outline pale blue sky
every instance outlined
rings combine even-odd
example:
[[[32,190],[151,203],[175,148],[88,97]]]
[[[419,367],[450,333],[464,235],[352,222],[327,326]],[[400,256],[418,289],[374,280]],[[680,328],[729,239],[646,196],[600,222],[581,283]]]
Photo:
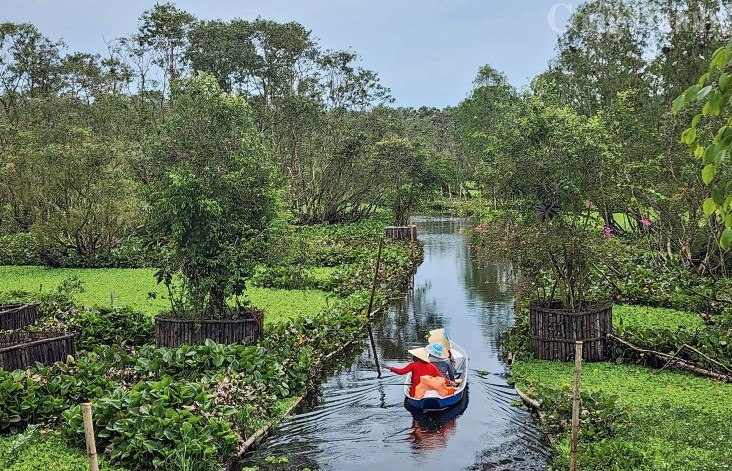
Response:
[[[279,21],[296,21],[310,29],[324,49],[352,49],[362,57],[361,65],[378,73],[383,84],[390,88],[398,106],[431,106],[442,107],[459,103],[470,91],[473,78],[481,65],[489,64],[506,73],[513,84],[519,88],[545,69],[554,52],[557,35],[580,0],[272,0],[264,1],[242,0],[179,0],[172,3],[202,19],[253,19],[258,16]],[[156,1],[132,0],[105,1],[99,0],[0,0],[0,21],[27,22],[35,24],[43,34],[53,39],[64,39],[71,51],[102,52],[106,50],[105,41],[135,32],[140,14],[155,5]]]

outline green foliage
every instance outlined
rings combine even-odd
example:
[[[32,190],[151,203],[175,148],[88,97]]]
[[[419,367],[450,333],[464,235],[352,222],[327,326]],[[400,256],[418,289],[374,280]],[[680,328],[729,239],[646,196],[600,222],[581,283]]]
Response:
[[[161,312],[170,306],[165,288],[157,285],[154,276],[156,270],[148,269],[56,269],[34,266],[0,266],[0,286],[7,291],[25,291],[30,299],[37,299],[46,295],[53,295],[64,280],[71,276],[77,277],[83,283],[84,291],[74,296],[76,302],[85,306],[109,306],[112,292],[114,292],[116,305],[129,307],[134,310],[151,314]]]
[[[109,308],[102,307],[95,309],[85,309],[81,311],[72,308],[61,315],[48,320],[38,328],[43,331],[56,330],[68,330],[76,332],[75,347],[79,350],[90,350],[99,345],[105,345],[127,347],[146,345],[154,341],[155,333],[154,324],[150,316],[133,310],[127,307],[115,307]]]
[[[39,253],[39,248],[35,236],[31,233],[16,233],[18,234],[4,235],[0,236],[0,265],[38,265],[42,263]]]
[[[58,436],[56,432],[40,428],[30,428],[20,435],[0,437],[0,466],[7,471],[36,471],[40,469],[52,469],[60,471],[88,471],[89,467],[88,459],[85,452],[80,448],[68,443]],[[124,471],[125,468],[110,466],[104,457],[99,458],[100,469],[104,471]]]
[[[174,90],[173,110],[161,129],[161,136],[151,142],[146,152],[149,171],[153,180],[148,199],[150,206],[148,228],[152,241],[160,241],[171,248],[171,255],[159,272],[158,279],[172,289],[172,276],[180,271],[184,279],[181,298],[171,297],[173,310],[179,315],[219,317],[231,314],[226,301],[231,295],[242,295],[245,281],[253,272],[258,253],[266,250],[270,226],[278,215],[277,193],[271,171],[252,120],[250,106],[241,98],[224,94],[211,76],[199,76],[179,82]]]
[[[681,311],[673,309],[645,306],[616,304],[613,307],[613,326],[620,331],[624,330],[635,331],[642,329],[662,329],[673,330],[681,327],[689,329],[699,329],[705,326],[701,316],[687,311]]]
[[[580,421],[581,437],[584,442],[597,442],[620,436],[628,432],[630,425],[630,414],[628,408],[618,405],[618,396],[608,396],[601,392],[594,392],[582,390],[580,394],[581,408],[579,417]],[[552,436],[559,436],[571,431],[572,407],[572,390],[567,384],[560,388],[542,387],[536,389],[535,397],[539,402],[545,420],[542,425],[546,433]]]
[[[383,174],[382,178],[387,181],[385,199],[386,203],[392,210],[394,214],[394,225],[401,227],[407,226],[409,217],[421,199],[436,187],[434,176],[428,166],[426,152],[418,144],[414,144],[409,140],[390,136],[388,139],[375,143],[375,157]]]
[[[707,72],[700,77],[698,83],[691,86],[673,102],[674,112],[678,113],[684,106],[698,102],[704,103],[702,111],[693,118],[690,127],[683,132],[680,140],[688,146],[693,155],[700,161],[702,182],[710,188],[710,195],[703,203],[704,214],[708,216],[715,215],[725,228],[719,237],[719,244],[724,249],[732,248],[732,179],[729,175],[729,162],[732,149],[732,129],[729,122],[721,124],[711,140],[706,137],[705,129],[699,127],[702,118],[712,119],[729,113],[729,107],[732,100],[732,83],[729,66],[732,55],[732,41],[714,52]]]
[[[630,410],[631,426],[625,434],[592,444],[581,442],[580,460],[585,462],[584,470],[605,469],[634,470],[648,471],[663,469],[677,469],[714,470],[732,466],[732,452],[718,444],[732,434],[732,427],[727,419],[732,410],[729,402],[718,400],[730,393],[731,385],[712,381],[682,373],[664,371],[660,373],[651,369],[632,365],[617,365],[613,363],[585,363],[582,372],[582,388],[591,391],[604,391],[618,396],[617,405]],[[526,392],[530,383],[555,388],[568,387],[573,376],[572,363],[520,360],[512,364],[513,380]],[[560,470],[568,458],[568,436],[560,444],[555,468]],[[596,463],[606,463],[599,469]]]
[[[111,460],[131,463],[150,463],[157,469],[163,467],[169,459],[175,456],[177,449],[185,449],[205,460],[221,456],[228,456],[234,451],[238,438],[225,418],[235,412],[234,408],[219,407],[202,384],[174,382],[171,378],[165,377],[159,381],[138,382],[130,391],[118,389],[112,392],[106,397],[95,402],[93,410],[95,426],[100,444],[107,447]],[[68,433],[80,438],[85,434],[80,406],[76,405],[64,412],[63,416]]]

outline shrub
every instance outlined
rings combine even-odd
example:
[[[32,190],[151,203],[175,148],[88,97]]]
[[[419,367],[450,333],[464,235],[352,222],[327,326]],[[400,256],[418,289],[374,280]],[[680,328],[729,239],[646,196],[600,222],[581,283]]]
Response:
[[[32,233],[19,233],[8,235],[0,235],[0,265],[40,265],[41,261],[38,244],[35,237]]]

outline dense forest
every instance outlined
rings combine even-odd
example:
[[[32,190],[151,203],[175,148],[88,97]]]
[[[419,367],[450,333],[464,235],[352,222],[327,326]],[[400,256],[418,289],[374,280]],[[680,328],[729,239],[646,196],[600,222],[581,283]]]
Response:
[[[403,223],[419,197],[433,190],[456,191],[467,177],[454,160],[450,110],[390,108],[389,90],[380,83],[377,74],[359,67],[355,52],[323,50],[305,27],[296,23],[283,24],[267,20],[203,21],[166,3],[141,14],[138,32],[109,42],[107,56],[67,51],[64,43],[47,38],[31,24],[3,23],[0,35],[0,91],[2,131],[0,189],[1,225],[3,234],[30,234],[18,244],[37,243],[43,263],[51,265],[135,264],[135,240],[149,229],[143,218],[151,204],[146,192],[181,163],[180,155],[209,159],[196,171],[196,178],[207,179],[204,174],[215,167],[225,147],[212,110],[201,110],[200,121],[188,116],[184,97],[200,86],[242,101],[241,120],[228,131],[259,141],[254,164],[272,172],[266,184],[280,192],[282,216],[295,222],[308,223],[359,221],[379,207],[393,208],[397,222]],[[170,155],[161,155],[160,148],[169,145],[177,147]]]
[[[150,204],[145,192],[180,161],[155,151],[168,139],[183,153],[206,153],[214,166],[219,145],[203,121],[177,135],[167,132],[182,120],[176,101],[192,83],[213,79],[208,85],[246,102],[241,130],[261,142],[257,163],[273,171],[268,183],[281,190],[281,203],[290,220],[305,223],[358,221],[383,206],[394,210],[396,223],[403,224],[418,200],[440,195],[460,196],[472,181],[497,205],[543,184],[545,200],[561,187],[596,192],[593,202],[615,234],[637,235],[652,224],[651,248],[661,254],[680,257],[684,265],[701,273],[726,273],[728,262],[716,243],[724,229],[718,219],[705,217],[700,203],[708,196],[698,166],[678,138],[696,112],[692,109],[673,115],[670,104],[705,72],[714,51],[726,42],[728,27],[724,2],[624,1],[588,2],[578,9],[558,43],[556,56],[527,89],[515,90],[501,72],[487,65],[478,70],[471,93],[458,106],[444,109],[390,108],[391,97],[375,72],[360,68],[356,52],[323,50],[304,25],[263,20],[201,20],[166,3],[141,14],[137,33],[110,41],[106,56],[70,51],[29,24],[3,24],[0,39],[0,91],[2,138],[0,145],[0,220],[3,234],[30,234],[17,243],[35,243],[44,264],[85,265],[134,263],[135,238],[148,230],[143,217]],[[717,123],[713,120],[703,128],[711,133]]]

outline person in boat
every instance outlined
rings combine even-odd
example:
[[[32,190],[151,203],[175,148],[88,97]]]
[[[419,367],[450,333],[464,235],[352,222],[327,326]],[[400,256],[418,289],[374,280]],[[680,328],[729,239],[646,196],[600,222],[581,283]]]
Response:
[[[442,343],[431,343],[426,348],[429,354],[429,361],[436,366],[442,376],[449,380],[451,385],[455,385],[455,370],[453,361],[449,357],[448,351]]]
[[[452,354],[451,346],[449,338],[444,328],[434,329],[429,332],[428,340],[428,344],[440,343],[443,347],[443,353],[447,352],[446,353],[446,357],[452,365],[453,371],[455,370],[455,360]]]
[[[434,364],[430,363],[429,358],[429,354],[426,348],[422,347],[420,348],[412,349],[408,351],[413,357],[411,362],[402,368],[387,366],[390,371],[396,374],[403,375],[411,372],[411,379],[410,396],[415,397],[417,387],[420,383],[422,376],[442,377],[441,373]]]

